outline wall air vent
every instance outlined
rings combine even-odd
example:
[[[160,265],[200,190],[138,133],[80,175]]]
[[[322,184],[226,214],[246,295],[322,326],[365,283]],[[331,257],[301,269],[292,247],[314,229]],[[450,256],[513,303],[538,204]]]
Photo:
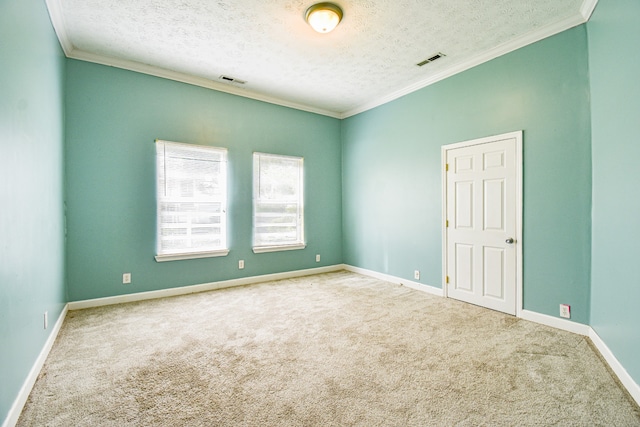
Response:
[[[241,80],[231,77],[223,75],[222,74],[219,78],[222,82],[231,84],[242,85],[246,84],[246,81]]]
[[[421,67],[427,64],[443,57],[446,56],[446,55],[440,52],[436,54],[427,59],[424,60],[416,64],[416,65]]]

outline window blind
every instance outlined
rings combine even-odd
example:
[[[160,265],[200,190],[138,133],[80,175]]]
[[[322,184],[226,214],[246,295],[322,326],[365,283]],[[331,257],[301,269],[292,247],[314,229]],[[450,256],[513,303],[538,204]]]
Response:
[[[179,143],[157,140],[156,145],[157,173],[157,255],[164,255],[197,253],[227,250],[226,227],[227,177],[227,149]]]
[[[262,249],[281,250],[287,248],[297,249],[304,246],[303,158],[260,153],[254,153],[254,251],[258,252]]]

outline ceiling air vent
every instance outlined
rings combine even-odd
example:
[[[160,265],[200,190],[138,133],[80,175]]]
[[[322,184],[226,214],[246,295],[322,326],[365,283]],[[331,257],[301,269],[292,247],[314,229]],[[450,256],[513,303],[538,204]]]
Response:
[[[223,75],[222,74],[219,78],[222,82],[227,83],[239,85],[243,85],[246,84],[246,81],[241,80],[231,77]]]
[[[427,59],[424,60],[418,63],[417,65],[421,67],[427,64],[443,57],[446,56],[446,55],[440,52],[436,54]]]

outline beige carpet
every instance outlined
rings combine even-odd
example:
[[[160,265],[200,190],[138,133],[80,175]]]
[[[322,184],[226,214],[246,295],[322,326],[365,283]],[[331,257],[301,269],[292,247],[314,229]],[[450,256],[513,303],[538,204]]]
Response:
[[[24,426],[504,426],[629,426],[640,425],[640,409],[618,384],[586,338],[483,309],[348,272],[339,272],[198,294],[70,312],[17,425]]]

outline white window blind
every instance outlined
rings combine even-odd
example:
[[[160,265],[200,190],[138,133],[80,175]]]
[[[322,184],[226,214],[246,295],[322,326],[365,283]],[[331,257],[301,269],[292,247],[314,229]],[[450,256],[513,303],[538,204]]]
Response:
[[[303,174],[303,158],[259,153],[253,153],[254,189],[253,195],[254,201],[253,206],[254,236],[253,248],[254,252],[265,252],[295,249],[301,249],[305,247],[304,237]]]
[[[228,251],[226,235],[227,173],[227,149],[179,143],[156,140],[157,176],[157,261],[227,255]]]

